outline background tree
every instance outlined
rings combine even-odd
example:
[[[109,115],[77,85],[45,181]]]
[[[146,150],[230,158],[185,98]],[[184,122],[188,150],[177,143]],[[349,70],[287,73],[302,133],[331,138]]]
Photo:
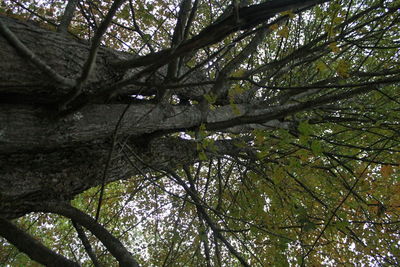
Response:
[[[147,1],[115,0],[25,1],[3,0],[0,12],[0,209],[1,263],[12,265],[34,265],[33,261],[50,266],[112,266],[118,262],[122,266],[237,266],[399,265],[399,109],[399,1],[395,0],[279,0],[259,1],[189,0]]]

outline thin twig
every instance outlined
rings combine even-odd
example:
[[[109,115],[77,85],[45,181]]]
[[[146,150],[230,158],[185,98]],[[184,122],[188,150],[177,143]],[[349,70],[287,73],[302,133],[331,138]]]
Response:
[[[130,106],[130,104],[128,104],[122,113],[115,127],[115,129],[113,135],[112,144],[110,149],[109,152],[107,160],[103,174],[101,186],[99,199],[98,206],[96,212],[95,220],[97,223],[99,216],[101,207],[104,193],[105,184],[107,172],[109,168],[111,161],[112,156],[116,143],[118,131],[120,125],[124,117]]]
[[[355,181],[351,187],[348,191],[348,192],[333,211],[331,215],[321,231],[306,254],[302,257],[302,266],[304,266],[305,260],[313,251],[319,240],[322,236],[332,220],[334,218],[338,211],[348,198],[353,192],[356,186],[363,177],[364,173],[367,171],[370,166],[372,162],[371,162],[367,164],[367,165],[359,175],[357,176]],[[378,157],[378,155],[382,152],[380,151],[371,159],[373,160]],[[391,139],[389,138],[383,145],[383,147],[385,147]]]
[[[192,199],[196,206],[197,210],[201,213],[204,220],[209,226],[215,235],[224,243],[227,248],[239,261],[243,266],[250,266],[244,259],[240,254],[230,243],[221,233],[221,231],[214,222],[208,215],[204,208],[201,204],[201,200],[200,200],[195,192],[192,188],[188,187],[186,183],[173,171],[172,170],[168,170],[168,172],[185,190]]]

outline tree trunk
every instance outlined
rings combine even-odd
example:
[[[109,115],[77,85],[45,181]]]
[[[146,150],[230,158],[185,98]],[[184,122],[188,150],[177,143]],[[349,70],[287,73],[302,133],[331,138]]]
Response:
[[[66,116],[57,117],[56,103],[68,94],[68,89],[53,85],[46,76],[35,68],[30,62],[26,62],[7,41],[0,35],[0,58],[4,59],[0,63],[0,216],[8,218],[16,218],[30,211],[28,205],[55,200],[68,200],[89,188],[101,184],[106,162],[113,142],[111,140],[117,124],[127,105],[119,104],[100,104],[90,103],[81,109]],[[184,115],[173,116],[178,110],[170,109],[168,113],[159,106],[147,104],[130,105],[117,130],[118,140],[122,140],[124,145],[141,152],[140,156],[150,161],[153,166],[162,168],[162,164],[174,162],[174,157],[184,160],[193,160],[195,148],[193,144],[177,143],[170,139],[163,138],[162,142],[155,140],[146,140],[139,137],[152,132],[194,126],[198,121],[197,109],[193,108]],[[85,42],[66,37],[60,34],[36,27],[29,23],[1,16],[2,21],[19,37],[22,42],[62,76],[75,79],[80,75],[80,71],[90,47]],[[90,86],[85,88],[85,94],[89,95],[95,91],[119,80],[124,74],[115,71],[106,64],[111,59],[116,60],[126,55],[102,48],[97,58],[95,75],[90,78]],[[129,178],[133,175],[143,171],[146,167],[135,157],[121,153],[114,153],[107,171],[106,182]],[[114,149],[122,149],[119,143]]]

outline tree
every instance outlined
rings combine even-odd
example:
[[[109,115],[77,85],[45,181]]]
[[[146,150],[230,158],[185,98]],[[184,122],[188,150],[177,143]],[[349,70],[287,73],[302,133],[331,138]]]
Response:
[[[112,265],[117,261],[122,266],[281,266],[356,265],[400,265],[399,222],[400,193],[399,168],[399,104],[398,87],[400,79],[399,56],[399,0],[310,0],[228,1],[168,0],[140,1],[108,0],[28,1],[4,0],[0,12],[0,233],[1,239],[0,261],[7,264],[28,265],[35,261],[47,266]]]

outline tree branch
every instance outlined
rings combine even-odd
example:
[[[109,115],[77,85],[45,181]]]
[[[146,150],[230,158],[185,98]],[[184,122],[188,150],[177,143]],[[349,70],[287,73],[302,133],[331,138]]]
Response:
[[[60,105],[59,110],[65,110],[68,104],[74,100],[74,99],[80,95],[82,88],[89,77],[94,68],[97,54],[101,41],[102,37],[105,33],[109,26],[118,8],[122,5],[125,0],[115,0],[109,10],[106,16],[99,26],[95,33],[93,38],[91,41],[91,45],[88,57],[83,67],[81,75],[76,81],[76,85],[75,88],[67,98]]]
[[[168,172],[184,189],[192,199],[198,211],[201,215],[206,223],[209,225],[213,232],[225,245],[228,249],[239,261],[242,265],[248,267],[250,266],[244,259],[221,233],[220,229],[218,229],[218,228],[214,222],[208,215],[204,208],[201,204],[201,201],[193,189],[193,181],[189,182],[191,183],[191,187],[187,186],[185,182],[182,180],[180,176],[176,174],[173,170],[168,170]]]
[[[29,48],[25,46],[13,32],[3,23],[0,18],[0,32],[4,37],[19,53],[30,61],[39,69],[53,80],[58,83],[67,87],[71,87],[75,85],[75,81],[63,77],[57,73],[49,66],[34,54]]]
[[[0,235],[6,239],[17,248],[17,249],[26,254],[33,260],[37,262],[46,266],[50,266],[56,267],[60,266],[73,267],[79,267],[79,264],[68,259],[63,256],[58,254],[44,246],[44,245],[24,231],[19,228],[9,221],[0,217]]]
[[[173,49],[179,46],[182,41],[184,41],[184,30],[188,19],[189,13],[191,6],[191,0],[182,0],[182,1],[179,7],[180,8],[177,21],[175,27],[172,40],[171,43],[171,48]],[[178,66],[178,60],[176,57],[175,59],[171,61],[168,65],[167,74],[166,80],[170,80],[175,78],[177,74]]]
[[[241,30],[250,29],[258,24],[263,23],[272,17],[281,12],[292,9],[299,9],[312,6],[329,1],[330,0],[306,0],[300,2],[296,0],[274,0],[251,6],[239,8],[240,20],[239,24],[235,21],[234,14],[230,14],[228,17],[209,26],[204,29],[196,36],[180,45],[175,49],[166,49],[156,53],[151,54],[131,60],[124,60],[111,63],[116,68],[126,69],[155,64],[161,66],[166,64],[175,58],[190,52],[195,51],[203,47],[211,45],[220,41],[232,33]]]
[[[138,24],[136,19],[135,12],[133,5],[132,0],[129,0],[129,5],[131,13],[133,25],[134,25],[134,30],[138,33],[145,43],[145,44],[149,49],[151,53],[154,53],[154,49],[150,43],[150,39],[146,37],[142,30],[140,29],[139,24]]]
[[[71,219],[77,223],[83,226],[94,234],[104,245],[109,251],[118,261],[121,267],[139,267],[138,263],[131,255],[117,238],[116,238],[103,227],[87,214],[79,210],[68,204],[59,202],[55,203],[47,202],[33,207],[33,210],[38,211],[55,213],[66,217]]]
[[[92,261],[92,262],[95,267],[99,267],[101,266],[95,254],[92,249],[92,247],[85,233],[83,228],[76,222],[73,220],[72,219],[72,223],[77,232],[78,236],[81,241],[83,245],[85,250],[89,256]]]
[[[75,9],[79,0],[69,0],[66,6],[63,16],[59,25],[57,29],[58,32],[63,33],[67,33],[68,29],[73,17]]]

